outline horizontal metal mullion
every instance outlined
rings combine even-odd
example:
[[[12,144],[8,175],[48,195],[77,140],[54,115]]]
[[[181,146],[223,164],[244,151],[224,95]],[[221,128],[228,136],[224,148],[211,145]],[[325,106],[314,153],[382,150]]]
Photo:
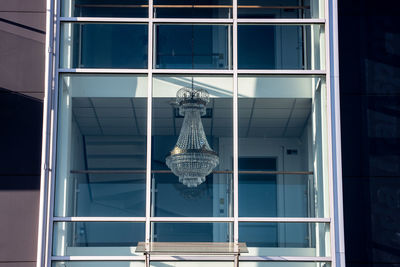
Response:
[[[333,259],[330,257],[311,257],[291,256],[240,256],[239,259],[241,261],[271,261],[276,262],[276,261],[280,262],[284,261],[285,262],[329,262]]]
[[[143,261],[145,260],[145,256],[53,256],[51,257],[52,261]]]
[[[298,25],[304,25],[319,24],[323,25],[327,21],[324,19],[238,19],[238,24],[268,24],[281,25],[279,24],[285,25],[289,24]]]
[[[314,218],[292,217],[239,217],[239,222],[270,222],[293,223],[297,222],[300,223],[328,223],[332,220],[329,218]],[[58,222],[145,222],[145,217],[53,217],[53,221]],[[233,222],[235,218],[231,217],[151,217],[149,221],[156,222],[220,222]]]
[[[231,217],[151,217],[150,220],[152,222],[178,222],[176,223],[183,222],[204,222],[208,223],[217,222],[233,222],[235,218]]]
[[[105,73],[110,74],[147,74],[149,69],[132,69],[94,68],[61,68],[57,70],[60,73],[87,73],[94,74],[98,73],[101,74]],[[240,69],[236,71],[238,74],[255,75],[326,75],[326,70],[285,70],[281,69],[265,70]],[[153,69],[151,73],[158,74],[220,74],[233,75],[234,71],[232,70],[203,69]]]
[[[53,221],[58,222],[145,222],[147,218],[143,217],[53,217]]]
[[[207,69],[153,69],[152,72],[154,74],[229,74],[233,75],[233,70],[227,70]]]
[[[294,217],[240,217],[238,218],[239,222],[269,222],[288,223],[330,223],[332,219],[328,218],[314,218]]]
[[[270,262],[331,262],[331,257],[311,257],[289,256],[240,256],[239,259],[241,261],[247,261]],[[51,256],[52,261],[145,261],[145,256]],[[178,256],[161,255],[157,255],[151,256],[151,261],[230,261],[234,259],[234,256],[199,256],[179,255],[177,252]]]
[[[178,24],[194,24],[192,23],[201,24],[231,24],[233,23],[233,19],[184,19],[166,18],[154,18],[153,21],[153,23],[159,23]]]
[[[74,22],[78,23],[82,22],[95,23],[147,23],[151,20],[148,18],[120,18],[100,17],[60,17],[60,22],[69,22],[74,23]]]
[[[239,75],[241,74],[256,75],[258,74],[263,75],[261,74],[267,75],[271,74],[272,75],[326,75],[326,71],[324,70],[292,70],[278,69],[264,70],[244,69],[240,69],[237,71]]]
[[[111,69],[95,68],[73,68],[69,69],[63,68],[61,68],[57,71],[60,73],[83,73],[98,74],[96,73],[103,74],[147,74],[149,70],[145,69],[115,69],[109,68]]]
[[[177,18],[156,18],[152,19],[148,18],[121,18],[99,17],[60,17],[60,22],[68,22],[72,23],[76,22],[99,23],[149,23],[151,20],[153,23],[188,24],[232,24],[234,19],[217,19]],[[284,25],[290,24],[295,25],[307,25],[318,24],[322,25],[326,23],[326,19],[247,19],[238,19],[238,24],[261,24]]]

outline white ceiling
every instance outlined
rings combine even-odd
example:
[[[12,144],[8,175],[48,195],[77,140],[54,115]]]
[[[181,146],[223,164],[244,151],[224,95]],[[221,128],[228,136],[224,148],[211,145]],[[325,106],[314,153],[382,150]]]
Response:
[[[303,98],[239,98],[239,137],[296,137],[300,136],[306,124],[311,112],[311,99]],[[144,135],[146,131],[146,114],[147,98],[73,98],[73,115],[83,135]],[[212,118],[202,118],[203,125],[207,135],[220,136],[232,136],[232,98],[212,98],[207,107],[212,109]],[[154,98],[153,103],[153,135],[178,135],[183,119],[175,116],[173,103],[175,98]]]

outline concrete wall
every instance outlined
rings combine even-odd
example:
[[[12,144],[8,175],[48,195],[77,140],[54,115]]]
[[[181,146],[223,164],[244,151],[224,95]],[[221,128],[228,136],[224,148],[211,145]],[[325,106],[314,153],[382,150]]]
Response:
[[[36,253],[40,174],[41,131],[42,125],[42,100],[44,92],[45,20],[45,0],[0,0],[0,158],[0,267],[36,266]]]

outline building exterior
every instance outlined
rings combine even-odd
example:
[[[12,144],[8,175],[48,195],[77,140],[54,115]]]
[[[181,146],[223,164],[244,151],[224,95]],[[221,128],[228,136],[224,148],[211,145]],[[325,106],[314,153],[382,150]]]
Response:
[[[339,1],[340,63],[340,110],[339,105],[336,1],[322,1],[222,1],[194,2],[134,1],[63,1],[41,1],[6,1],[0,6],[1,60],[0,120],[5,131],[1,131],[0,236],[0,266],[145,266],[144,254],[135,252],[136,242],[207,242],[210,246],[218,242],[246,242],[249,252],[240,255],[239,266],[344,266],[344,252],[341,198],[341,150],[343,154],[343,174],[346,251],[346,266],[396,266],[398,262],[398,207],[397,122],[398,75],[396,46],[399,34],[395,26],[396,13],[371,1]],[[209,146],[218,154],[219,163],[205,181],[194,188],[184,186],[165,163],[178,139],[184,119],[176,102],[176,92],[183,87],[204,89],[211,95],[202,122]],[[234,266],[232,255],[180,255],[176,248],[174,254],[150,256],[150,266]],[[40,152],[41,101],[45,92],[42,165],[39,171]],[[46,47],[44,18],[47,9]],[[42,176],[39,201],[39,172]],[[42,84],[46,76],[46,91]]]
[[[268,266],[272,264],[295,266],[344,266],[340,163],[340,144],[338,107],[337,54],[336,6],[330,1],[280,1],[274,3],[239,1],[209,1],[205,3],[153,1],[90,1],[64,0],[48,1],[47,64],[43,150],[43,165],[39,227],[38,266],[142,266],[147,263],[153,266],[233,266],[233,258],[228,255],[183,255],[181,250],[148,258],[135,251],[138,241],[150,245],[155,242],[232,243],[245,242],[250,252],[239,256],[240,266]],[[201,180],[196,171],[206,168],[209,161],[213,161],[212,173]],[[184,87],[190,92],[179,101],[179,90]],[[181,168],[179,178],[170,169]],[[201,87],[201,95],[193,94]]]

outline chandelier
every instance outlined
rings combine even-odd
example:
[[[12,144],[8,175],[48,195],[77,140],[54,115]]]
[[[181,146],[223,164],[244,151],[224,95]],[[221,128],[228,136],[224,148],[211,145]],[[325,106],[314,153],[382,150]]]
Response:
[[[206,176],[210,174],[215,167],[219,164],[219,158],[216,152],[212,150],[207,141],[201,120],[201,116],[206,114],[206,106],[209,101],[209,95],[206,90],[198,88],[188,88],[184,87],[177,92],[176,103],[179,107],[179,114],[184,116],[183,124],[176,144],[174,148],[166,159],[166,163],[175,175],[179,177],[179,181],[190,188],[195,187],[204,182]]]

